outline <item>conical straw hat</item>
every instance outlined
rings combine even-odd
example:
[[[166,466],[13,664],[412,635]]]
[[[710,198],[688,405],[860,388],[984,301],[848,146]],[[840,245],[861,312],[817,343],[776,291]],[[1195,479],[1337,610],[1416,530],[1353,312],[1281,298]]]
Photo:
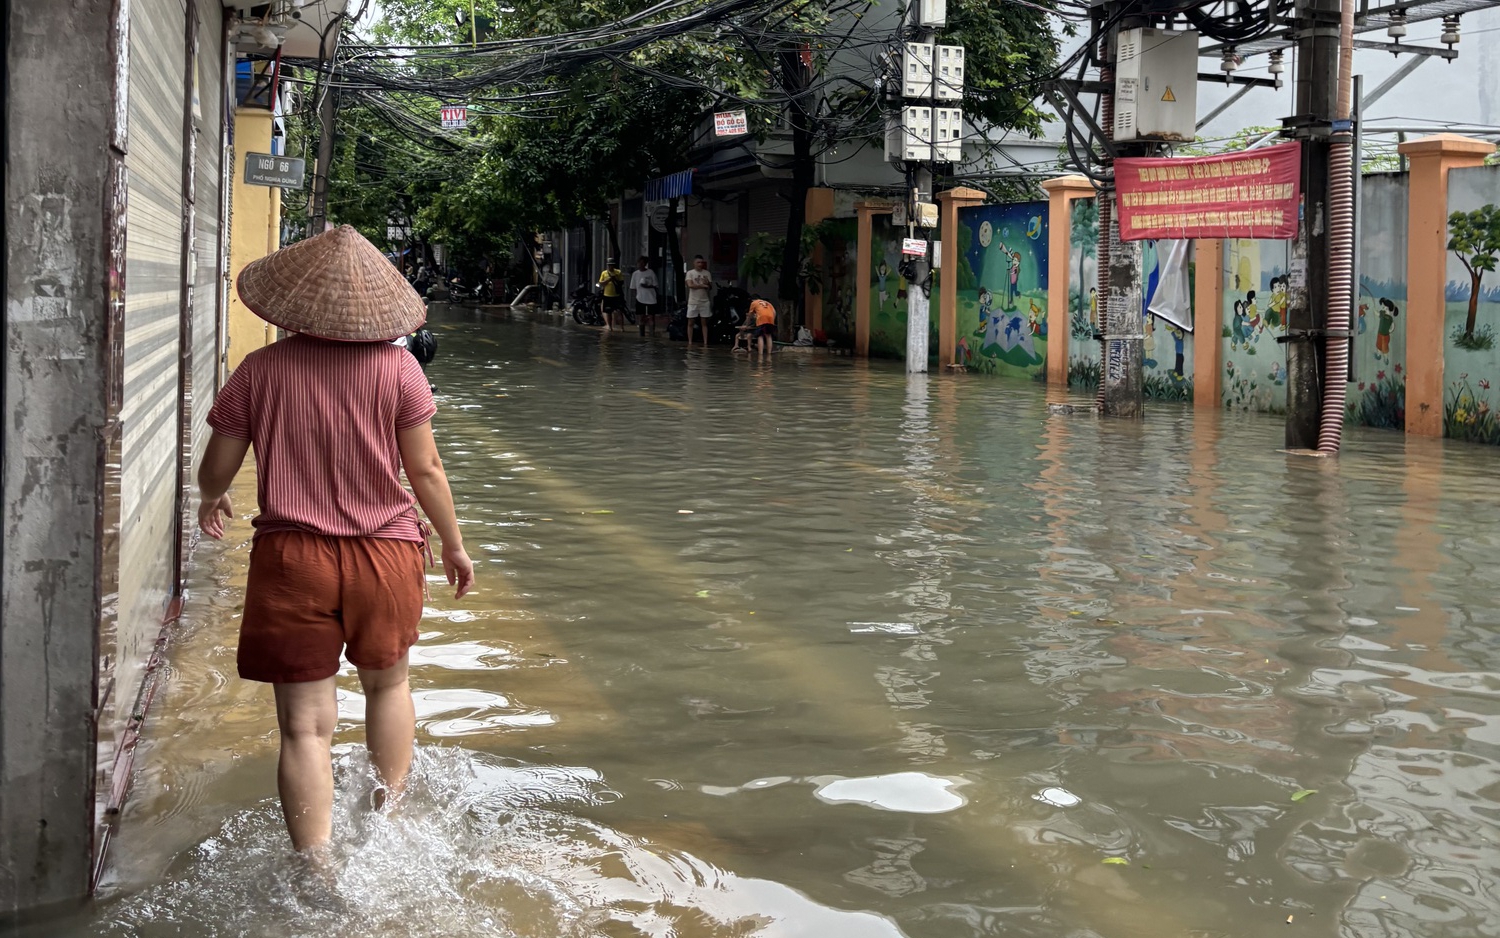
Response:
[[[262,319],[290,331],[324,339],[347,342],[388,341],[411,333],[425,323],[428,313],[419,295],[381,252],[351,226],[344,225],[287,247],[247,264],[236,279],[241,300]]]

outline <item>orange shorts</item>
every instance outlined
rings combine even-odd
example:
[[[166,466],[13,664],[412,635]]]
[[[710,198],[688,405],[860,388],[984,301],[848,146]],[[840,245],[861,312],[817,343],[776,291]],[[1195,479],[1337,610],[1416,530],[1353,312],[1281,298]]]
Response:
[[[378,670],[397,665],[417,639],[425,586],[423,553],[420,543],[383,538],[332,537],[294,531],[279,531],[258,536],[252,550],[237,659],[240,678],[274,684],[322,680],[338,673],[341,651],[359,668]]]

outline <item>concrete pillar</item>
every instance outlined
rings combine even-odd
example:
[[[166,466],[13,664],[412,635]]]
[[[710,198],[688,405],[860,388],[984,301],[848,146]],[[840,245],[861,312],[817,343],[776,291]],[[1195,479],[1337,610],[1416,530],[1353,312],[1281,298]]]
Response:
[[[101,0],[4,4],[6,50],[4,400],[3,537],[0,546],[0,922],[16,913],[81,901],[89,891],[94,850],[97,671],[102,608],[119,510],[104,499],[110,463],[118,459],[124,293],[127,5]]]
[[[835,207],[834,190],[827,188],[817,187],[808,190],[805,203],[805,225],[815,226],[832,217]],[[821,289],[815,292],[809,286],[805,288],[804,301],[805,316],[807,328],[815,332],[822,329],[823,295]],[[818,269],[822,269],[825,259],[825,250],[820,242],[814,248],[812,260]]]
[[[957,273],[959,266],[958,226],[959,212],[962,207],[982,204],[987,197],[983,191],[961,187],[942,192],[937,197],[941,205],[940,236],[942,247],[942,269],[939,275],[939,337],[937,354],[939,369],[954,365],[956,353],[956,309]]]
[[[1195,272],[1194,295],[1194,332],[1192,337],[1195,410],[1218,410],[1222,408],[1222,356],[1221,325],[1223,321],[1223,292],[1224,286],[1223,263],[1224,243],[1218,239],[1200,239],[1193,245]]]
[[[1406,433],[1440,438],[1444,432],[1444,365],[1446,321],[1445,287],[1447,264],[1448,171],[1453,168],[1479,166],[1496,147],[1488,142],[1452,134],[1439,134],[1399,144],[1398,150],[1409,162],[1406,355]]]
[[[247,153],[271,153],[273,114],[264,108],[241,107],[235,111],[235,166],[232,194],[232,224],[229,265],[230,285],[230,304],[228,318],[227,366],[232,371],[249,353],[275,341],[276,330],[241,303],[234,285],[240,272],[248,264],[280,248],[281,188],[245,184],[243,180]]]
[[[1067,389],[1069,376],[1070,311],[1071,229],[1073,202],[1078,199],[1094,197],[1095,190],[1091,182],[1083,175],[1070,175],[1046,180],[1041,185],[1048,194],[1049,244],[1048,267],[1048,324],[1046,373],[1048,385]]]
[[[891,214],[894,206],[884,202],[861,202],[856,204],[857,226],[857,246],[855,312],[855,339],[854,356],[868,357],[870,322],[871,255],[873,232],[872,219],[875,214]]]

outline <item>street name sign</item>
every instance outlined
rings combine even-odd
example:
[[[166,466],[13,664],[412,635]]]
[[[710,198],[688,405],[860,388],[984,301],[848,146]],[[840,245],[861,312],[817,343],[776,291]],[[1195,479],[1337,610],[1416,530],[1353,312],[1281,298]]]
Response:
[[[252,185],[298,189],[304,187],[305,169],[304,159],[251,152],[247,153],[244,172],[244,183]]]

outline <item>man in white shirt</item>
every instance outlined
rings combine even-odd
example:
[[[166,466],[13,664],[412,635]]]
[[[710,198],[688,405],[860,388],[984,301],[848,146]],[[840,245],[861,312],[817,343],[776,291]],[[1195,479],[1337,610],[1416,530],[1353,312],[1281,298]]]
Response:
[[[640,335],[644,337],[647,333],[647,325],[649,321],[651,335],[656,335],[656,317],[658,310],[658,284],[656,276],[649,266],[649,257],[641,256],[638,261],[638,268],[632,273],[629,283],[629,287],[634,295]]]
[[[689,347],[693,344],[694,323],[701,323],[703,345],[707,346],[709,341],[708,324],[712,314],[711,305],[712,277],[708,270],[708,263],[700,254],[694,257],[693,268],[685,274],[685,284],[688,296],[687,309],[687,338]]]

